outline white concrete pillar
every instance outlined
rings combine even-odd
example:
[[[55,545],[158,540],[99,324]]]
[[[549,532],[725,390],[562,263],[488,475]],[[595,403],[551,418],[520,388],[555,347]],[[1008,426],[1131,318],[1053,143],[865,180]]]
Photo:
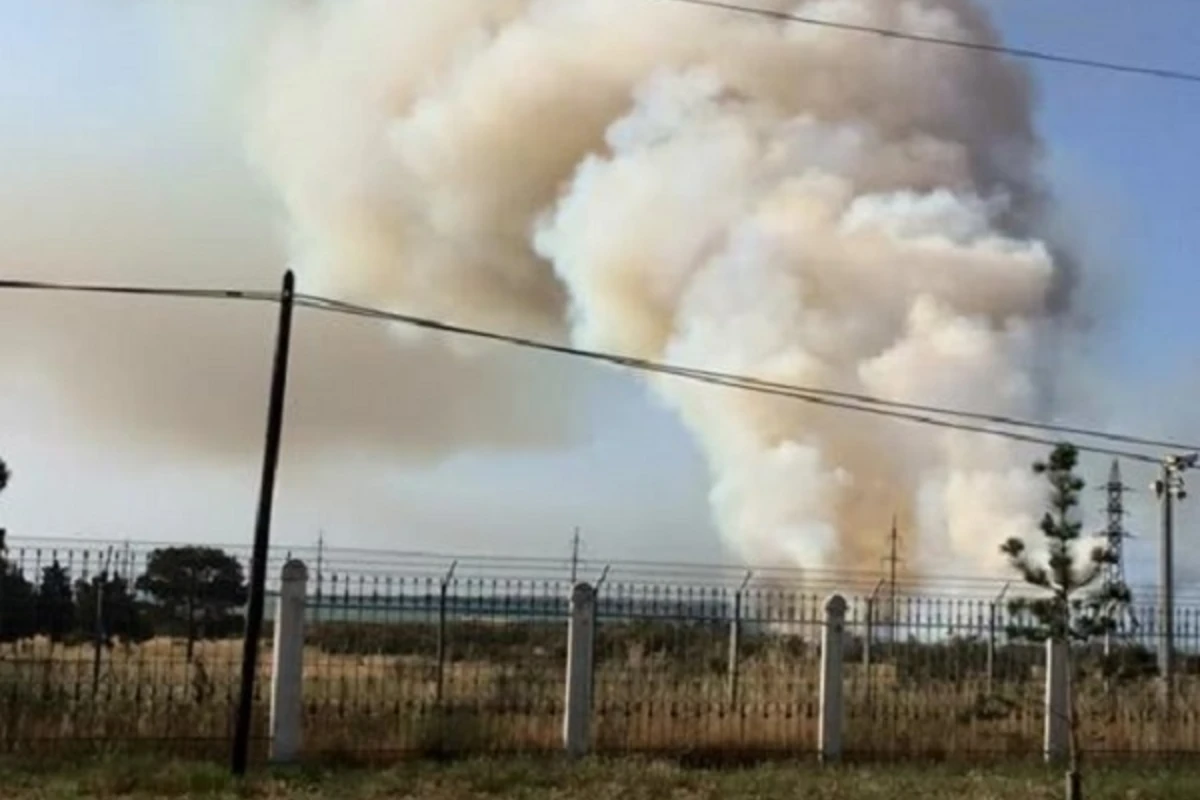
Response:
[[[596,592],[591,585],[582,582],[575,585],[571,597],[568,636],[565,703],[563,729],[564,748],[570,757],[582,757],[590,752],[596,615]]]
[[[274,640],[270,710],[270,730],[271,736],[270,757],[271,763],[292,763],[298,759],[302,747],[304,621],[306,601],[307,569],[301,561],[291,559],[282,569],[277,611],[274,621]]]
[[[1046,647],[1044,729],[1044,756],[1047,763],[1064,761],[1069,752],[1070,731],[1068,713],[1068,690],[1069,649],[1067,643],[1063,641],[1047,640]]]
[[[847,603],[843,596],[834,594],[825,602],[825,617],[822,637],[820,683],[818,744],[821,762],[835,761],[842,756],[842,739],[844,719],[843,688],[843,656],[845,619]]]

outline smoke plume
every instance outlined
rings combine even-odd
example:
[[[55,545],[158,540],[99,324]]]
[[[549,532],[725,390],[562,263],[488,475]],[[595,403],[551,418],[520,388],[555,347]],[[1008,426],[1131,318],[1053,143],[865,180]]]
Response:
[[[219,86],[199,87],[171,62],[131,55],[158,30],[140,15],[151,11],[197,36],[193,43],[172,42],[180,58],[230,39],[239,10],[223,2],[206,36],[196,33],[201,9],[180,4],[107,7],[77,0],[45,14],[58,22],[33,36],[51,66],[20,65],[0,85],[0,95],[11,100],[1,112],[0,142],[11,156],[0,163],[0,273],[7,277],[104,283],[269,289],[276,287],[288,256],[276,237],[273,199],[247,171],[240,129],[226,131],[217,103],[241,75],[232,68]],[[6,377],[0,404],[12,432],[29,425],[30,410],[70,438],[225,465],[255,462],[261,450],[275,311],[268,306],[17,293],[0,292],[0,364]],[[581,369],[565,374],[527,355],[504,352],[471,359],[454,358],[447,344],[428,339],[397,349],[394,336],[377,324],[300,312],[297,317],[285,449],[291,464],[310,466],[349,452],[378,451],[390,458],[438,458],[465,448],[558,448],[578,436],[577,413],[556,394],[579,385]],[[54,71],[62,29],[80,66]],[[127,62],[130,87],[120,87],[137,101],[124,104],[110,77]],[[35,82],[22,93],[10,89],[47,72],[44,90]],[[258,16],[238,22],[248,32],[258,31]],[[77,30],[90,31],[82,45],[72,39]],[[21,461],[8,451],[9,462],[21,473]]]
[[[1049,236],[1029,80],[1017,66],[999,57],[742,16],[658,0],[341,0],[280,6],[253,106],[252,151],[287,206],[295,258],[321,288],[422,315],[575,341],[589,347],[784,382],[1023,415],[1046,415],[1054,398],[1053,372],[1075,275],[1071,259]],[[1039,492],[1028,476],[1029,453],[997,441],[661,378],[652,385],[694,432],[711,465],[713,512],[728,543],[747,559],[812,567],[876,568],[894,515],[909,534],[907,562],[914,569],[990,565],[1003,538],[1029,532]],[[776,0],[758,5],[836,21],[988,43],[998,41],[984,11],[967,0]]]

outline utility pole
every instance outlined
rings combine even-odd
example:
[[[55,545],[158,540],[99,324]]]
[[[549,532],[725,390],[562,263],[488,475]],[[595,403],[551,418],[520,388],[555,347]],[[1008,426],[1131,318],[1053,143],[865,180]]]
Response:
[[[1174,500],[1183,500],[1187,497],[1182,472],[1195,467],[1200,456],[1194,454],[1186,456],[1170,456],[1163,462],[1161,476],[1152,486],[1160,501],[1161,515],[1161,536],[1158,644],[1158,670],[1162,680],[1169,711],[1174,672],[1174,568],[1173,564],[1174,510]]]
[[[324,542],[324,536],[323,529],[320,528],[317,546],[316,571],[316,596],[318,608],[320,607],[321,597],[322,578]]]
[[[889,632],[889,641],[894,643],[897,623],[897,577],[898,565],[904,562],[899,555],[900,540],[897,515],[894,514],[889,539],[889,555],[882,560],[888,565],[889,605],[889,620],[888,624]]]
[[[295,274],[289,269],[283,279],[276,346],[270,389],[266,435],[251,567],[249,603],[243,645],[240,689],[231,760],[231,771],[236,778],[244,776],[247,766],[254,691],[265,598],[265,585],[275,484],[281,442],[295,292]]]
[[[579,556],[581,544],[581,537],[580,530],[577,526],[574,530],[572,545],[571,572],[571,584],[572,588],[576,584],[578,571]]]

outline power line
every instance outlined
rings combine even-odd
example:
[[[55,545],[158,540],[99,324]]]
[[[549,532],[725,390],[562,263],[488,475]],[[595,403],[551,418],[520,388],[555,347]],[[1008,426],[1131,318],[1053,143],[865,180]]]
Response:
[[[805,393],[908,411],[939,414],[945,416],[991,423],[1011,427],[1099,439],[1138,446],[1176,450],[1200,451],[1200,445],[1196,445],[1115,433],[1080,427],[1051,423],[1043,423],[1022,418],[890,400],[866,394],[809,387],[802,387],[748,377],[739,376],[739,380],[751,385],[788,391],[801,391]],[[721,373],[691,368],[681,368],[688,372],[704,376],[721,377]]]
[[[785,384],[744,376],[672,365],[640,358],[592,350],[447,323],[436,320],[392,312],[316,295],[297,294],[298,306],[403,324],[443,333],[474,338],[601,362],[634,370],[654,372],[713,385],[793,399],[814,405],[869,414],[953,430],[996,436],[1039,446],[1055,446],[1059,440],[942,419],[938,417],[966,419],[1009,427],[1082,437],[1136,446],[1184,451],[1200,451],[1200,446],[1188,444],[948,408],[894,401],[863,394]],[[92,284],[0,279],[0,289],[182,298],[279,302],[280,293],[272,291],[232,289],[205,289],[109,284]],[[1161,458],[1135,452],[1087,445],[1079,450],[1159,465]]]
[[[759,8],[721,0],[669,0],[675,2],[762,17],[784,22],[813,26],[951,48],[1009,56],[1024,59],[1181,82],[1200,83],[1200,73],[1072,56],[1047,51],[938,37],[867,25],[829,20],[788,12]]]
[[[1043,437],[941,419],[925,414],[918,414],[889,409],[885,404],[889,401],[875,400],[876,405],[862,404],[822,396],[820,391],[787,385],[767,386],[741,376],[693,370],[644,359],[541,341],[524,337],[450,324],[439,321],[311,295],[299,295],[298,305],[314,309],[404,324],[432,331],[479,339],[611,364],[625,368],[670,375],[703,383],[793,399],[815,405],[847,410],[954,430],[995,436],[1030,444],[1052,447],[1062,442]],[[1078,450],[1153,464],[1161,464],[1161,458],[1139,453],[1083,444]],[[1110,434],[1094,432],[1091,438],[1108,438]],[[1182,446],[1173,445],[1179,449],[1188,449]],[[931,413],[945,413],[940,410]]]
[[[8,289],[21,291],[43,291],[69,293],[102,294],[154,297],[167,297],[187,299],[218,299],[241,300],[264,302],[279,302],[280,294],[274,291],[228,289],[203,289],[172,287],[152,287],[132,285],[92,284],[0,279],[0,289]]]

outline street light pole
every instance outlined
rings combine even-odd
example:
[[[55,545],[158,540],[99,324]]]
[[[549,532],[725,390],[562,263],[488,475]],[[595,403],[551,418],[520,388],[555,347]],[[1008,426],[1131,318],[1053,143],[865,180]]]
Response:
[[[1174,624],[1173,555],[1173,507],[1175,492],[1172,485],[1176,475],[1169,460],[1162,466],[1162,474],[1155,487],[1160,500],[1161,517],[1160,532],[1159,619],[1158,663],[1159,675],[1169,686],[1173,671]]]
[[[1174,566],[1173,562],[1174,540],[1174,504],[1177,499],[1181,501],[1187,497],[1182,472],[1195,467],[1200,456],[1193,454],[1188,456],[1170,456],[1163,462],[1161,475],[1153,487],[1159,500],[1161,509],[1159,603],[1158,616],[1158,644],[1157,663],[1160,677],[1169,703],[1174,674]]]

